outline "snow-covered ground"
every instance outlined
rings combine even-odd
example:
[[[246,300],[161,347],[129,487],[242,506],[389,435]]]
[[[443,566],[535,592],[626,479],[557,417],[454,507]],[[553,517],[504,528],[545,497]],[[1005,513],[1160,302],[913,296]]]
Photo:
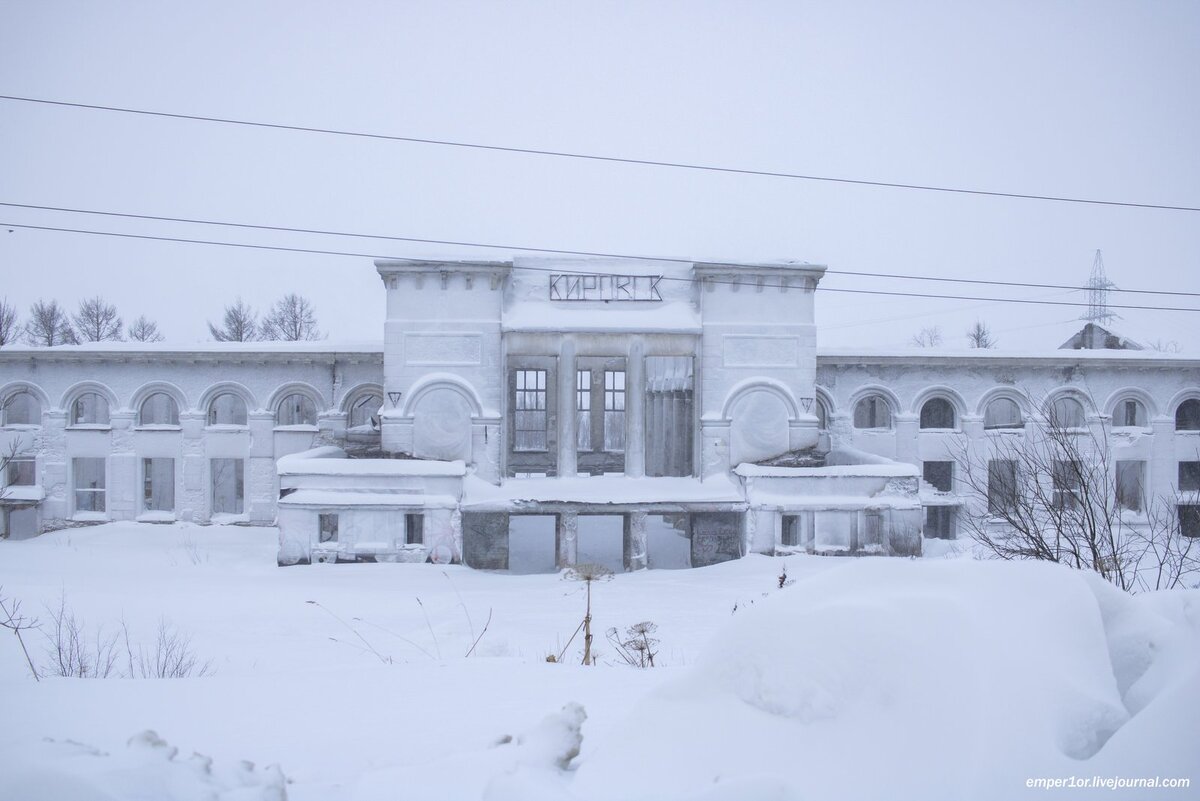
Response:
[[[599,666],[580,667],[581,639],[566,647],[584,612],[583,586],[556,575],[506,575],[435,565],[378,564],[275,567],[276,530],[225,526],[109,524],[0,544],[1,593],[46,623],[61,598],[92,629],[115,633],[124,621],[134,641],[150,644],[161,620],[191,637],[192,649],[216,671],[212,676],[182,679],[32,679],[15,638],[0,636],[0,799],[267,799],[372,801],[376,799],[1004,799],[1047,796],[1028,779],[1191,779],[1185,789],[1059,789],[1049,797],[1200,798],[1200,591],[1127,596],[1089,577],[1048,565],[983,562],[942,550],[924,559],[755,557],[704,569],[622,574],[592,587]],[[658,667],[642,671],[622,664],[603,632],[647,620],[658,624]],[[42,657],[46,638],[27,632],[35,657]],[[784,564],[791,583],[778,587]],[[545,661],[566,650],[563,664]]]

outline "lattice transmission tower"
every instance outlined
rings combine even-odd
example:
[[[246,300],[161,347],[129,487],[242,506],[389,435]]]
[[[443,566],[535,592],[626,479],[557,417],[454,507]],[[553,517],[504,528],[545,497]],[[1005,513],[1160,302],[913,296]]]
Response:
[[[1105,271],[1101,251],[1097,249],[1095,255],[1093,266],[1087,286],[1088,290],[1088,306],[1086,312],[1079,318],[1094,323],[1109,322],[1114,319],[1119,319],[1119,315],[1108,309],[1108,293],[1110,289],[1115,289],[1116,285],[1108,280]]]

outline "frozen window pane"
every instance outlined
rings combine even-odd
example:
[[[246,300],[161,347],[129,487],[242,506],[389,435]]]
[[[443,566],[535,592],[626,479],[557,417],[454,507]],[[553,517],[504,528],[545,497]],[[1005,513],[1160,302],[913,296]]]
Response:
[[[884,398],[877,396],[869,396],[859,401],[856,405],[854,413],[854,427],[858,429],[891,429],[890,407]]]
[[[156,392],[147,397],[143,402],[139,411],[139,424],[144,426],[161,425],[179,425],[178,407],[176,402],[170,395],[160,392]]]
[[[4,413],[3,420],[4,425],[41,425],[41,405],[35,396],[28,392],[20,391],[8,397],[3,406]]]
[[[514,449],[518,451],[539,451],[547,449],[546,378],[546,370],[515,370],[514,424]]]
[[[145,511],[161,511],[174,512],[175,480],[174,458],[144,458],[143,463],[143,504]]]
[[[370,394],[357,399],[350,407],[348,426],[353,429],[362,429],[368,427],[374,430],[379,428],[378,415],[381,409],[383,401],[382,396]]]
[[[1179,505],[1177,508],[1181,535],[1186,537],[1193,538],[1200,537],[1200,505],[1190,504],[1185,505]]]
[[[591,417],[591,385],[592,375],[591,370],[577,370],[576,410],[576,446],[579,451],[592,451],[591,438],[592,434]]]
[[[8,461],[6,481],[9,486],[34,486],[36,482],[36,462],[34,458],[17,457]]]
[[[315,403],[306,395],[297,393],[289,395],[280,403],[277,413],[277,425],[281,426],[304,425],[315,426],[317,422]]]
[[[74,458],[72,462],[75,508],[76,512],[106,512],[106,460],[102,458]]]
[[[985,411],[984,425],[985,429],[1007,429],[1023,427],[1023,420],[1019,405],[1010,398],[996,398],[989,402]]]
[[[615,452],[623,452],[625,448],[625,371],[605,371],[604,442],[604,451]]]
[[[1119,507],[1127,510],[1138,511],[1142,509],[1145,468],[1145,461],[1132,461],[1118,460],[1116,464],[1116,499]]]
[[[1200,461],[1189,461],[1185,462],[1180,462],[1178,466],[1178,488],[1180,492],[1187,492],[1200,491]]]
[[[993,460],[988,463],[988,505],[989,513],[998,514],[1012,511],[1016,505],[1017,495],[1017,466],[1014,460]]]
[[[209,425],[236,425],[243,426],[247,424],[247,411],[245,403],[238,395],[231,393],[223,393],[213,398],[210,404],[208,419]]]
[[[242,514],[244,510],[244,462],[239,459],[212,459],[211,464],[212,514]]]
[[[321,513],[318,516],[319,543],[338,542],[339,516],[335,513]]]
[[[1077,461],[1055,460],[1052,466],[1052,504],[1055,509],[1074,509],[1078,504],[1078,492],[1081,481],[1080,471],[1082,465]]]
[[[97,393],[85,393],[77,397],[73,405],[72,424],[79,425],[109,425],[109,406],[107,400]]]
[[[1050,425],[1056,428],[1070,429],[1081,428],[1085,426],[1085,414],[1082,404],[1074,398],[1065,397],[1057,399],[1051,406],[1049,418]]]
[[[409,545],[424,545],[424,515],[421,513],[407,513],[405,516],[405,542]]]
[[[1147,423],[1145,408],[1139,401],[1132,399],[1126,399],[1118,404],[1113,425],[1127,427],[1144,427]]]

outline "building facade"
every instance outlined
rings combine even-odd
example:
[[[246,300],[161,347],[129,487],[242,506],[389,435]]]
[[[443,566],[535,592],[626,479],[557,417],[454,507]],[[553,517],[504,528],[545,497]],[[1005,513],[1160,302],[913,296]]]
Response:
[[[387,298],[383,346],[336,347],[323,343],[215,344],[187,350],[124,344],[0,351],[1,446],[11,455],[0,500],[7,532],[17,537],[68,524],[114,519],[279,523],[281,564],[364,559],[458,561],[481,568],[535,571],[595,560],[619,568],[701,566],[756,551],[919,553],[924,537],[955,537],[963,510],[989,502],[963,490],[962,467],[1057,423],[1110,449],[1125,507],[1140,506],[1133,497],[1170,496],[1186,534],[1200,523],[1200,360],[1131,350],[1062,350],[1016,355],[993,351],[819,351],[813,306],[824,267],[799,263],[742,264],[519,258],[511,261],[377,261]]]

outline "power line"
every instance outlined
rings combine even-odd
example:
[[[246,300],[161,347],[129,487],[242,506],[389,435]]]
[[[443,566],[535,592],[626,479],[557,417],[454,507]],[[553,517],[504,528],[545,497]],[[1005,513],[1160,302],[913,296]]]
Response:
[[[471,142],[365,132],[189,114],[167,112],[8,95],[0,95],[1,100],[164,118],[310,133],[500,152],[688,170],[910,190],[1014,199],[1189,212],[1200,212],[1200,207],[1093,199],[1063,196],[1005,192],[942,186],[868,180],[692,163],[623,157]]]
[[[698,259],[638,255],[526,246],[495,243],[485,243],[315,229],[153,215],[8,202],[0,201],[0,206],[25,209],[132,219],[290,233],[456,246],[552,254],[689,264],[695,263]],[[981,279],[946,278],[927,276],[827,269],[825,274],[866,277],[1027,288],[1084,291],[1087,286],[1015,282]],[[1111,290],[1137,294],[1166,295],[1184,297],[1200,297],[1200,293],[1176,291],[1132,289],[1118,290]],[[563,273],[570,270],[556,270]]]
[[[278,246],[139,234],[14,223],[0,223],[0,226],[15,228],[189,244],[196,244],[323,255],[386,259],[399,257],[376,254]],[[1086,307],[1086,303],[1077,302],[1011,298],[998,298],[971,296],[823,287],[822,292],[877,295],[945,300],[960,300],[1057,306]],[[1134,310],[1200,312],[1200,308],[1123,305],[1112,305],[1111,308]],[[490,244],[438,240],[406,239],[407,241],[487,248],[497,248]],[[561,274],[577,272],[582,275],[590,273],[558,268],[522,267],[526,270]],[[653,259],[649,257],[620,257],[659,261],[670,261],[695,263],[690,260],[672,259]],[[665,276],[661,279],[695,283],[698,279]],[[738,282],[707,279],[713,283],[734,285]]]

